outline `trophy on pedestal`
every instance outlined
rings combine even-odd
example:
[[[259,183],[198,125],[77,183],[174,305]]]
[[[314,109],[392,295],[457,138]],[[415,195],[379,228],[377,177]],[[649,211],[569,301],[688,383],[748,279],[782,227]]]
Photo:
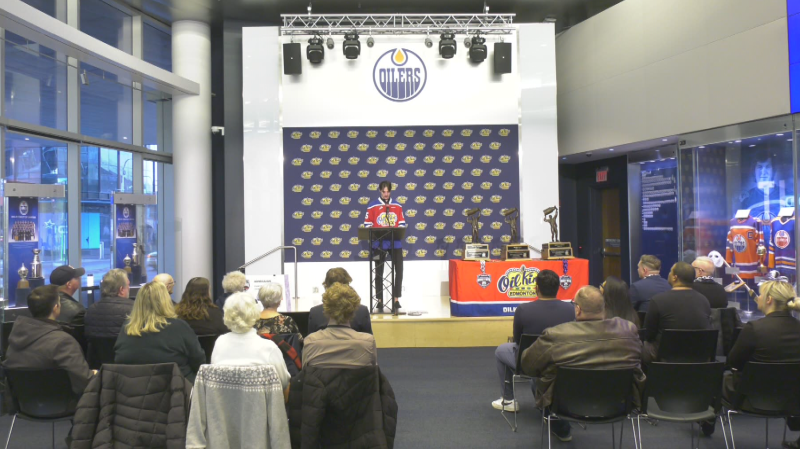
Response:
[[[126,254],[126,256],[123,260],[125,266],[124,270],[128,273],[132,273],[132,268],[131,266],[132,260],[129,254]]]
[[[519,215],[517,207],[501,212],[504,217],[504,221],[510,225],[511,232],[510,236],[511,238],[509,244],[503,245],[501,256],[502,260],[530,260],[530,250],[527,244],[519,244],[519,240],[517,228],[517,220]]]
[[[141,261],[140,258],[141,260],[140,244],[136,242],[133,246],[132,266],[139,266]]]
[[[21,277],[17,284],[17,289],[26,289],[30,288],[29,280],[28,282],[27,277],[29,273],[29,270],[25,267],[24,262],[21,267],[18,271],[18,275]]]
[[[757,255],[759,259],[759,263],[758,272],[764,274],[768,272],[768,268],[764,264],[765,257],[767,253],[767,250],[763,243],[759,243],[756,250]]]
[[[548,260],[557,259],[570,259],[574,258],[571,243],[558,241],[558,227],[557,223],[558,213],[558,209],[555,205],[544,210],[544,221],[550,224],[551,236],[551,242],[543,244],[542,255],[542,259]]]
[[[465,212],[468,221],[472,226],[472,238],[471,243],[467,243],[465,247],[463,260],[470,260],[474,261],[490,259],[490,250],[488,244],[480,243],[479,228],[480,208],[473,208]]]
[[[41,250],[37,248],[32,250],[34,255],[33,262],[32,260],[30,274],[31,279],[43,279],[42,270],[42,265],[40,259],[40,254]]]

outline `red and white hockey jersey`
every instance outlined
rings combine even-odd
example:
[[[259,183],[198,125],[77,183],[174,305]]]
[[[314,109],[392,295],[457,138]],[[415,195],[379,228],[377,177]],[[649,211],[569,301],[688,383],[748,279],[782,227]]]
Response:
[[[796,255],[795,246],[793,242],[795,227],[795,217],[789,218],[776,218],[771,223],[771,233],[769,245],[769,266],[778,270],[783,276],[794,276],[796,271]]]
[[[369,204],[367,210],[364,223],[364,227],[406,227],[406,223],[404,218],[402,205],[393,199],[391,199],[386,204],[380,197]],[[394,242],[394,248],[398,249],[402,247],[402,243],[399,239]],[[386,250],[391,246],[391,242],[385,240],[383,246]]]
[[[757,275],[759,263],[762,261],[757,254],[757,249],[759,244],[763,244],[763,235],[761,229],[761,223],[755,217],[749,217],[746,219],[732,219],[730,229],[727,238],[726,261],[731,265],[739,269],[739,276],[744,279],[752,279]]]

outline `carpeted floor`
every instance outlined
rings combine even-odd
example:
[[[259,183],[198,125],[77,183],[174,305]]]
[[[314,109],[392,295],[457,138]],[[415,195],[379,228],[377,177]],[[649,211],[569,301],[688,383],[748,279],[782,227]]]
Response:
[[[395,449],[448,448],[538,448],[540,437],[540,413],[534,408],[532,396],[526,383],[518,384],[522,408],[518,416],[519,431],[514,434],[498,412],[491,407],[491,402],[499,397],[500,388],[494,363],[494,348],[465,348],[461,349],[379,349],[379,363],[392,384],[399,404],[398,434]],[[690,448],[689,425],[662,422],[655,426],[642,423],[643,446],[648,449]],[[40,448],[51,447],[51,425],[16,421],[10,448]],[[585,430],[573,427],[573,442],[562,443],[554,439],[553,448],[592,448],[611,447],[611,425],[595,425]],[[737,448],[764,448],[765,420],[749,417],[735,417],[734,422]],[[779,449],[783,430],[782,420],[770,420],[770,447]],[[711,438],[700,438],[699,448],[725,448],[720,428]],[[56,425],[56,448],[65,448],[64,438],[69,428],[68,424],[60,423]],[[633,448],[630,424],[626,424],[623,438],[623,448]],[[6,437],[11,420],[7,415],[0,419],[0,437]],[[797,438],[799,433],[789,432],[788,439]]]

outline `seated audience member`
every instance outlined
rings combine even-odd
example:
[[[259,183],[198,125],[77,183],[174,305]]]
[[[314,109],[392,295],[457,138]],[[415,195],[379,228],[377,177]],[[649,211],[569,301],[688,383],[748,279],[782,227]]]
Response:
[[[206,356],[192,328],[184,321],[177,318],[166,287],[158,282],[149,282],[139,290],[129,319],[121,331],[115,345],[115,363],[120,364],[143,364],[176,363],[185,377],[193,382],[200,365],[206,362]]]
[[[212,301],[210,294],[210,283],[208,279],[200,277],[196,277],[191,279],[187,284],[182,296],[181,302],[175,306],[175,312],[177,317],[185,321],[193,330],[198,335],[219,335],[229,332],[223,321],[223,313]]]
[[[644,326],[646,330],[645,341],[642,359],[646,363],[656,360],[658,347],[663,331],[667,329],[692,330],[711,329],[711,310],[708,300],[701,294],[691,288],[695,274],[692,266],[684,262],[677,262],[672,268],[668,277],[672,290],[654,296],[650,302],[650,307],[645,317]]]
[[[639,396],[645,377],[641,369],[641,352],[642,348],[637,327],[629,321],[619,318],[605,319],[604,297],[596,287],[588,286],[580,289],[575,297],[574,304],[576,321],[562,324],[546,329],[533,345],[522,354],[521,364],[524,372],[529,375],[538,378],[536,383],[537,397],[537,407],[544,409],[551,405],[558,366],[589,369],[634,369],[634,401],[638,403]],[[551,424],[551,431],[562,441],[571,441],[570,425],[567,421],[553,420]]]
[[[70,325],[84,325],[85,308],[82,303],[74,298],[74,294],[80,290],[81,284],[81,278],[85,273],[84,268],[74,268],[68,265],[56,267],[50,274],[50,284],[55,285],[59,287],[59,296],[61,304],[61,313],[58,319],[59,322],[66,323]]]
[[[63,369],[68,373],[74,393],[81,395],[93,374],[88,365],[77,341],[63,330],[57,321],[62,309],[57,285],[50,285],[35,288],[28,298],[28,308],[32,317],[19,315],[15,321],[9,339],[9,344],[4,367],[10,369]]]
[[[211,358],[211,365],[271,365],[275,367],[284,390],[288,388],[290,377],[283,356],[276,344],[269,340],[258,336],[254,327],[259,315],[261,308],[250,294],[241,292],[232,295],[226,300],[224,309],[224,323],[231,332],[220,336],[216,341]]]
[[[96,338],[112,338],[116,339],[132,310],[134,301],[129,298],[130,285],[127,271],[120,269],[112,269],[103,277],[101,285],[101,297],[100,301],[91,305],[87,310],[85,316],[85,336]]]
[[[633,307],[636,311],[647,312],[650,299],[657,294],[668,291],[671,289],[669,282],[660,276],[661,262],[657,257],[650,255],[642,255],[638,264],[638,274],[641,279],[631,284],[629,294]]]
[[[712,309],[723,308],[728,308],[728,302],[727,295],[723,286],[714,280],[713,276],[715,272],[715,267],[711,259],[703,256],[695,259],[691,264],[695,271],[696,277],[691,287],[702,294],[707,298]]]
[[[173,293],[175,282],[173,278],[170,274],[165,273],[161,273],[156,275],[153,279],[154,282],[159,282],[163,284],[167,289],[170,297]]]
[[[604,298],[605,315],[607,319],[618,317],[630,321],[640,328],[639,317],[637,313],[633,308],[629,296],[629,289],[627,284],[622,280],[614,276],[609,276],[601,285],[600,290]]]
[[[495,351],[496,364],[503,391],[503,397],[493,402],[492,406],[497,410],[515,411],[519,410],[519,404],[514,397],[512,385],[513,373],[516,366],[516,355],[522,334],[541,334],[546,328],[574,320],[575,316],[574,308],[571,303],[561,301],[556,298],[560,284],[558,275],[550,270],[542,270],[537,276],[538,300],[519,305],[515,312],[513,322],[513,336],[514,342],[501,344]]]
[[[228,273],[224,276],[222,281],[223,295],[218,298],[214,303],[220,308],[224,308],[225,300],[234,293],[243,292],[246,290],[247,282],[245,275],[239,271],[233,271]]]
[[[372,334],[371,322],[369,308],[360,304],[350,324],[351,328],[356,331]],[[321,304],[311,308],[309,312],[308,325],[308,332],[309,334],[325,328],[328,324],[328,319],[324,314],[323,305]],[[353,280],[344,268],[338,267],[327,271],[325,280],[322,285],[326,290],[335,283],[339,283],[345,285],[349,285]]]
[[[322,368],[356,368],[377,365],[377,350],[374,337],[370,334],[358,332],[352,329],[349,324],[352,320],[356,311],[361,303],[360,297],[350,286],[339,283],[335,283],[327,289],[323,295],[323,307],[325,315],[329,320],[328,326],[324,329],[308,335],[305,339],[302,362],[304,367],[311,366]]]
[[[255,324],[255,327],[258,334],[298,334],[299,330],[298,326],[290,316],[282,315],[277,310],[282,301],[283,293],[283,289],[280,284],[274,283],[268,283],[260,288],[258,295],[258,300],[263,307],[259,317]]]

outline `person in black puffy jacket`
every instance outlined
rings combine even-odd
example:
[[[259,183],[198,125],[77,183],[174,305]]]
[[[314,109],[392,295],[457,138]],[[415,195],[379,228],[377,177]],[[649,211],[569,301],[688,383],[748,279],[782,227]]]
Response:
[[[119,334],[121,329],[132,310],[134,301],[129,298],[130,283],[126,272],[121,269],[111,269],[103,278],[101,285],[101,300],[88,308],[85,317],[85,336],[93,338],[116,338]]]

